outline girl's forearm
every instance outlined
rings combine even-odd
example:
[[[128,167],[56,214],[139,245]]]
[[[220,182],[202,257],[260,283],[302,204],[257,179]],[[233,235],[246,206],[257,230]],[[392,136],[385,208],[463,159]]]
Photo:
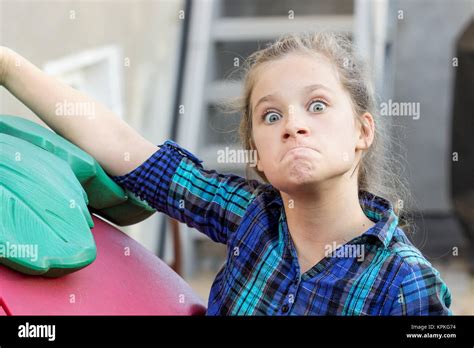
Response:
[[[3,85],[56,132],[93,156],[104,168],[110,175],[122,175],[132,170],[145,161],[151,154],[157,150],[156,146],[142,137],[132,128],[111,111],[99,102],[46,74],[20,55],[8,49],[3,49],[0,75],[3,71]]]

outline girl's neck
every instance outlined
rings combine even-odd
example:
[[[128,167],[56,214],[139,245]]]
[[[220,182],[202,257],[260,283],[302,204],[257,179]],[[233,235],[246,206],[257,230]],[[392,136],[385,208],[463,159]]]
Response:
[[[290,194],[280,191],[283,201],[289,231],[298,253],[299,258],[316,262],[325,256],[321,253],[329,245],[333,245],[334,241],[338,246],[362,234],[375,224],[364,214],[359,202],[357,183],[344,177],[338,177],[329,180],[313,190],[306,189]]]

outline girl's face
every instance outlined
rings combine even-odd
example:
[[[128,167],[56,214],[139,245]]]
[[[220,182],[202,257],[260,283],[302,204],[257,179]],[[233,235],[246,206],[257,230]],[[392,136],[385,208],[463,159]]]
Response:
[[[279,190],[287,193],[310,190],[316,184],[345,174],[349,176],[357,163],[361,149],[367,149],[373,139],[373,120],[371,114],[365,113],[364,118],[371,126],[367,134],[360,131],[359,123],[355,119],[349,94],[343,88],[338,80],[335,68],[325,56],[317,55],[290,54],[280,59],[267,63],[259,67],[258,76],[250,98],[252,113],[253,137],[258,153],[258,169],[265,174],[270,183]]]

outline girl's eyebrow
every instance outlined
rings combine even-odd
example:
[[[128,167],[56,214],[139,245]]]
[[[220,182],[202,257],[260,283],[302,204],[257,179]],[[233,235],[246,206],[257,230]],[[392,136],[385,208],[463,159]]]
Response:
[[[258,101],[253,109],[253,111],[262,103],[275,99],[276,94],[269,94],[259,99],[259,101]]]
[[[322,84],[315,84],[307,86],[304,89],[306,93],[309,93],[315,90],[322,89],[323,89],[329,92],[334,92],[330,88]]]
[[[322,84],[313,84],[305,87],[303,89],[305,92],[307,94],[316,90],[321,89],[325,90],[329,92],[334,92],[330,88]],[[261,103],[272,100],[277,95],[275,94],[269,94],[259,99],[259,101],[254,105],[256,106],[253,108],[253,112]]]

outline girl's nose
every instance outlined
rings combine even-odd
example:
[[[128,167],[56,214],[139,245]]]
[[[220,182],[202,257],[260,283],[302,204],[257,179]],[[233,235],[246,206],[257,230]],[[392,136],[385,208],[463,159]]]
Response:
[[[294,138],[303,136],[307,135],[306,136],[310,134],[310,131],[302,117],[299,117],[293,113],[289,115],[285,124],[284,132],[283,137],[286,141],[289,137],[294,137]]]

